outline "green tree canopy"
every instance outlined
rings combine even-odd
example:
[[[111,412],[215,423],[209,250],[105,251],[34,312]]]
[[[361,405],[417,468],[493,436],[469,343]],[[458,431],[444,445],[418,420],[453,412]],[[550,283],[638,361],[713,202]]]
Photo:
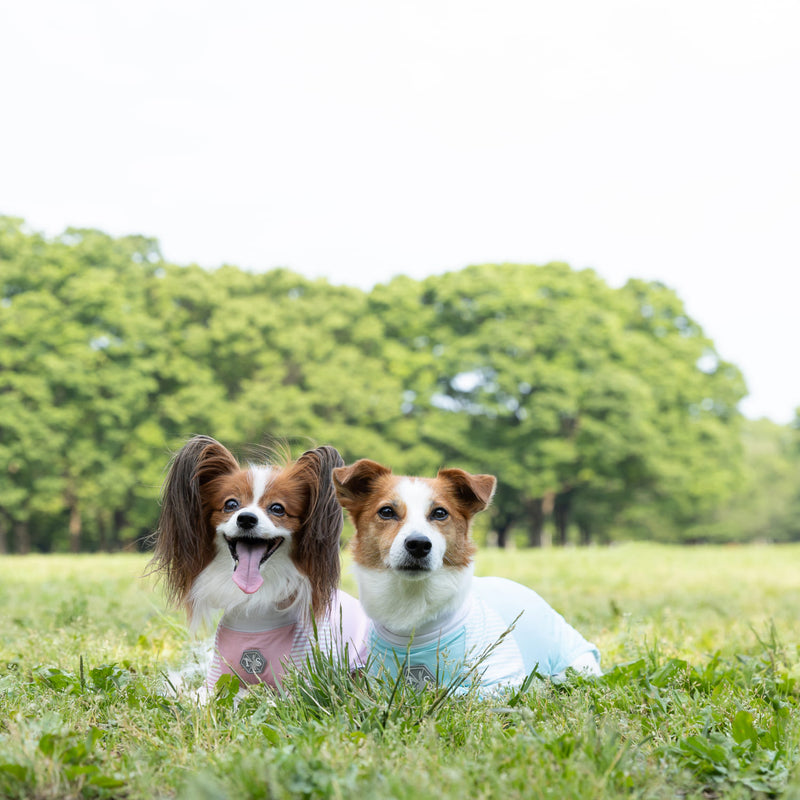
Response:
[[[800,538],[789,518],[800,506],[796,429],[742,429],[737,404],[746,391],[739,370],[724,362],[673,291],[661,284],[634,280],[615,290],[591,270],[574,271],[566,265],[480,265],[418,281],[404,276],[365,292],[277,269],[255,274],[227,265],[214,270],[165,263],[156,241],[140,236],[113,238],[99,231],[70,229],[51,240],[29,229],[19,219],[0,218],[0,550],[116,548],[143,538],[155,525],[159,489],[170,453],[195,432],[211,434],[247,455],[247,446],[285,440],[296,452],[312,444],[333,443],[348,460],[370,456],[400,472],[432,474],[443,464],[498,475],[499,487],[489,520],[501,543],[514,533],[540,544],[545,519],[554,519],[557,541],[576,528],[584,540],[634,536],[686,541],[763,535],[763,508],[745,526],[730,526],[731,514],[746,519],[741,503],[754,510],[761,495],[754,477],[755,441],[789,442],[773,447],[756,473],[772,475],[778,512],[767,525],[781,538]]]
[[[445,459],[478,470],[491,463],[501,478],[497,507],[502,527],[526,519],[531,526],[531,539],[538,539],[542,504],[553,507],[564,523],[572,513],[587,537],[595,520],[612,523],[633,507],[669,506],[672,530],[662,531],[654,518],[649,526],[645,515],[638,523],[641,535],[677,535],[676,527],[690,525],[735,485],[739,442],[737,404],[745,389],[737,369],[722,362],[698,325],[689,319],[675,293],[661,285],[632,281],[620,291],[609,288],[591,269],[577,272],[562,263],[543,266],[483,265],[417,282],[402,278],[374,290],[369,302],[374,316],[383,321],[386,342],[400,343],[409,354],[409,413],[419,421],[415,433]]]

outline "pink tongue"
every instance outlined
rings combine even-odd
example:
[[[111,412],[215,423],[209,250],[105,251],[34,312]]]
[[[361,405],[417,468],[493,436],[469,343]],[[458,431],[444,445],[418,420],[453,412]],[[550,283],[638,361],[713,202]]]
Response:
[[[239,539],[236,550],[238,558],[233,574],[233,580],[242,591],[248,594],[254,593],[264,583],[259,570],[260,562],[265,555],[268,547],[267,542],[263,540],[251,540]]]

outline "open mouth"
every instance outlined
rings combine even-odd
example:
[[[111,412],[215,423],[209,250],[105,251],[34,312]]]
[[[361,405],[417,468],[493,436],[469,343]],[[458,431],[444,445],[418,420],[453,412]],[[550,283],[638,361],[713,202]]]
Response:
[[[277,550],[284,541],[282,537],[266,539],[251,537],[241,537],[231,538],[224,536],[234,562],[233,579],[237,586],[245,593],[251,594],[258,590],[263,583],[263,579],[260,573],[260,566],[268,560]]]

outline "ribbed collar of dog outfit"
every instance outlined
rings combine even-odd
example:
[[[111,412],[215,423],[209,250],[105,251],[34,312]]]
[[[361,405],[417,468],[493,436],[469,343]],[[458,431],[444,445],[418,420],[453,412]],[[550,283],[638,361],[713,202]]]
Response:
[[[373,622],[374,630],[381,639],[397,646],[406,647],[413,639],[413,645],[420,646],[438,640],[441,636],[445,636],[455,629],[464,625],[472,609],[474,601],[472,596],[468,596],[458,609],[448,610],[431,620],[417,627],[412,635],[395,634],[379,623]]]

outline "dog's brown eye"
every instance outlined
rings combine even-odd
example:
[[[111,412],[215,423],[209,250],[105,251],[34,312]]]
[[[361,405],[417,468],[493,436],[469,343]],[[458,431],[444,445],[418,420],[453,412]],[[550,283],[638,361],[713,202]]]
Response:
[[[393,519],[396,515],[393,506],[388,506],[381,507],[378,511],[378,516],[385,520]]]
[[[268,508],[268,513],[274,516],[284,516],[286,512],[284,506],[279,503],[272,503]]]
[[[441,521],[445,519],[449,516],[449,512],[445,509],[441,507],[436,507],[431,513],[431,518],[435,520]]]
[[[224,504],[224,511],[229,512],[234,511],[239,508],[239,502],[235,499],[227,499]]]

